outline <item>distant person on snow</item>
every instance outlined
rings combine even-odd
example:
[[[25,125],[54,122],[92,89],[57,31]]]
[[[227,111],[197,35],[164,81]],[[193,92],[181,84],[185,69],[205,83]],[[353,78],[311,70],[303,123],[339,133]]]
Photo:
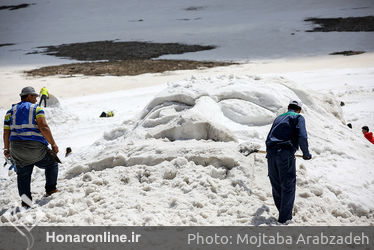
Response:
[[[300,146],[303,153],[303,159],[309,160],[313,157],[309,152],[308,148],[307,133],[305,126],[305,118],[300,114],[302,105],[301,101],[291,100],[288,106],[288,111],[275,119],[267,137],[266,142],[267,155],[266,156],[268,163],[268,174],[272,187],[272,192],[275,204],[279,212],[278,222],[284,223],[292,219],[292,212],[294,203],[296,186],[296,180],[295,153]]]
[[[7,159],[11,157],[14,161],[16,165],[18,191],[20,196],[25,194],[31,201],[32,197],[30,188],[32,172],[35,165],[45,170],[46,183],[45,187],[46,195],[48,196],[58,191],[56,188],[58,172],[58,164],[47,151],[49,142],[51,144],[53,152],[57,154],[59,150],[55,142],[50,129],[46,121],[44,110],[36,104],[38,95],[35,91],[33,87],[24,87],[20,94],[21,98],[21,102],[12,105],[11,109],[7,111],[4,121],[4,130],[3,134],[4,148],[4,155]],[[22,201],[22,206],[29,207],[29,205]]]
[[[66,150],[65,157],[68,157],[71,153],[72,155],[72,151],[71,147],[67,147]]]
[[[44,99],[44,106],[47,107],[47,99],[49,99],[49,94],[47,89],[45,88],[47,87],[43,87],[40,91],[40,100],[39,105],[40,107],[42,102]]]
[[[113,111],[109,111],[107,112],[102,112],[100,116],[100,118],[105,117],[113,117],[114,116],[114,112]]]
[[[363,133],[365,138],[371,142],[373,144],[374,144],[374,140],[373,133],[371,132],[369,132],[369,130],[368,126],[363,126],[362,129],[362,133]]]

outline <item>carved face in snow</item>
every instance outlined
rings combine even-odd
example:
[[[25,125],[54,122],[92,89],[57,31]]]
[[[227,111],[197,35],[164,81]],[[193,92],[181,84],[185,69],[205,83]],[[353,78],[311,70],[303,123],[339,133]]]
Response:
[[[288,101],[289,97],[297,96],[294,92],[282,84],[271,82],[262,81],[261,79],[250,77],[241,79],[222,78],[216,79],[204,79],[196,80],[192,85],[190,80],[187,85],[182,85],[171,86],[161,93],[147,105],[138,124],[147,131],[146,136],[153,138],[168,138],[170,141],[188,139],[222,141],[235,141],[240,137],[241,131],[247,130],[248,128],[266,126],[272,123],[277,114]],[[278,93],[280,89],[282,93]]]

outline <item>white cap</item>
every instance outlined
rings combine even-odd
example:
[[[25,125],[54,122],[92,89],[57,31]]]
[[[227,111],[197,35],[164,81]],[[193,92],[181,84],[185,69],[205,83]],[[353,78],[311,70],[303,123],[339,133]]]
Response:
[[[299,100],[290,100],[289,104],[292,104],[297,106],[301,108],[302,108],[302,102]]]

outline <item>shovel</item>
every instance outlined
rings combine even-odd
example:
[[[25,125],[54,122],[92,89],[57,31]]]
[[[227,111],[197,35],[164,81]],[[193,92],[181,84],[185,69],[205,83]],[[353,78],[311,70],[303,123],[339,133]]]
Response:
[[[263,150],[261,150],[254,148],[251,149],[247,148],[241,148],[240,151],[243,155],[247,157],[248,156],[251,154],[255,153],[259,153],[266,154],[267,152]],[[303,158],[303,156],[298,154],[295,154],[295,157],[298,157]]]

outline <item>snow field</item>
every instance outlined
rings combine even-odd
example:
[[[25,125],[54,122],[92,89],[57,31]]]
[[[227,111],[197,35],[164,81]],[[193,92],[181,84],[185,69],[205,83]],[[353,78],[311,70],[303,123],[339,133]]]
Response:
[[[266,159],[263,154],[252,154],[246,157],[239,152],[240,146],[248,143],[265,150],[264,141],[274,118],[284,112],[290,98],[300,99],[304,103],[303,112],[309,134],[309,142],[313,160],[309,161],[297,160],[297,191],[294,212],[294,225],[373,225],[373,203],[371,197],[374,190],[373,170],[368,167],[368,162],[373,162],[372,148],[346,126],[339,102],[333,94],[321,94],[282,77],[220,75],[215,77],[192,77],[182,81],[171,83],[155,97],[142,99],[134,105],[144,104],[143,110],[131,113],[133,118],[120,112],[122,104],[118,103],[116,115],[113,120],[94,118],[98,110],[91,110],[87,101],[79,108],[80,116],[75,115],[79,105],[67,107],[62,103],[60,107],[47,109],[48,122],[58,130],[58,134],[68,136],[70,132],[66,129],[73,124],[78,128],[84,128],[89,121],[91,128],[90,133],[93,138],[93,131],[101,131],[101,137],[92,144],[78,149],[60,165],[59,184],[60,192],[51,198],[38,199],[44,192],[44,173],[39,170],[34,171],[32,189],[38,206],[26,214],[30,216],[37,216],[37,211],[43,213],[40,225],[276,225],[277,211],[273,203],[270,184],[267,175]],[[19,201],[15,180],[1,183],[1,203],[5,206]],[[117,92],[117,96],[110,96],[112,104],[121,99],[131,99],[128,94]],[[76,141],[83,140],[86,144],[91,138],[78,137]],[[103,125],[113,129],[102,132]],[[55,112],[63,116],[49,116]],[[7,223],[3,215],[1,221]],[[95,96],[87,97],[93,101]]]

